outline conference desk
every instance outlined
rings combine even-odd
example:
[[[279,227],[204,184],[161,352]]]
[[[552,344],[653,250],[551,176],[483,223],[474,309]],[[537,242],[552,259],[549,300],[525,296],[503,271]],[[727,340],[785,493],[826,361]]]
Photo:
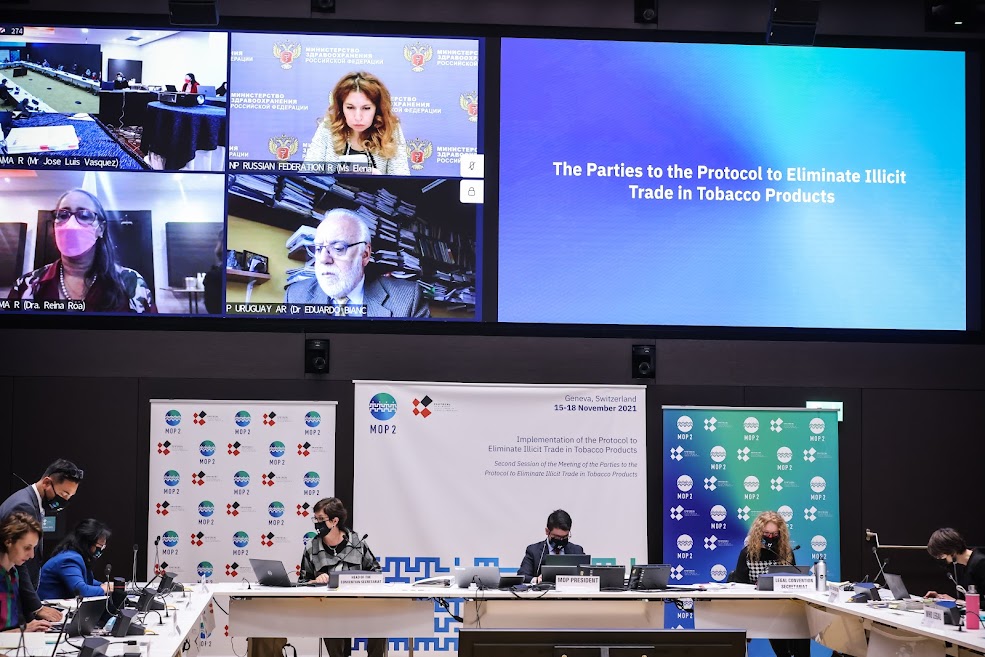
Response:
[[[849,594],[841,593],[834,601],[821,593],[788,593],[761,591],[742,585],[693,590],[582,593],[485,591],[392,584],[345,591],[329,590],[323,587],[278,588],[216,583],[209,588],[214,595],[229,596],[229,634],[239,637],[316,637],[329,636],[423,638],[435,636],[434,599],[464,599],[464,627],[474,628],[579,628],[656,629],[664,627],[663,605],[677,601],[692,601],[696,629],[744,629],[749,638],[812,638],[831,648],[861,657],[868,653],[865,632],[893,645],[919,643],[932,654],[985,655],[985,630],[959,631],[951,626],[936,628],[922,626],[922,613],[903,612],[846,602]]]
[[[174,593],[167,598],[169,617],[163,619],[163,623],[158,623],[157,612],[149,612],[144,622],[148,631],[154,634],[116,638],[106,637],[110,642],[106,650],[107,657],[121,657],[127,649],[134,650],[133,641],[138,646],[142,657],[195,657],[199,650],[197,639],[203,628],[211,629],[213,624],[211,604],[213,595],[196,586],[196,590],[186,594]],[[23,635],[28,657],[42,656],[51,657],[57,635],[53,633],[34,632]],[[19,633],[0,633],[0,654],[16,647],[20,638]],[[63,636],[58,651],[76,654],[76,646],[81,645],[81,638],[71,638],[67,644]]]
[[[148,155],[149,162],[154,169],[183,170],[203,170],[220,171],[224,169],[225,163],[227,113],[225,108],[206,105],[187,107],[170,105],[158,101],[148,103],[146,107],[146,118],[141,139],[141,150]]]
[[[59,80],[85,90],[93,94],[97,93],[100,85],[99,81],[66,71],[55,69],[31,62],[18,61],[10,63],[7,66],[25,67],[33,70],[48,77]]]

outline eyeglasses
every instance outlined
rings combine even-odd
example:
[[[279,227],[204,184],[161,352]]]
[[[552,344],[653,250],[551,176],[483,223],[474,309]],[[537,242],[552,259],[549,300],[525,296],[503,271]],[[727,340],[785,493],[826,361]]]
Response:
[[[323,522],[328,522],[328,518],[323,516],[321,517],[317,516],[313,516],[312,520],[316,523]]]
[[[310,257],[323,254],[327,251],[334,257],[341,257],[345,256],[351,247],[362,244],[368,244],[364,241],[352,243],[348,243],[344,241],[333,241],[326,244],[315,244],[312,246],[306,246],[306,251]]]
[[[67,222],[71,216],[75,216],[78,222],[83,225],[92,225],[99,217],[97,213],[91,210],[85,209],[78,209],[74,210],[67,208],[61,208],[51,212],[56,224],[63,224]]]
[[[765,538],[777,538],[781,535],[780,534],[779,532],[763,532],[762,536]]]

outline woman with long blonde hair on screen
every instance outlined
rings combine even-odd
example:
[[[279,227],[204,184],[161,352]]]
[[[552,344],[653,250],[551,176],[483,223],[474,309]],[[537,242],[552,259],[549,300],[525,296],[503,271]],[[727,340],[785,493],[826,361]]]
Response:
[[[410,171],[405,138],[398,117],[393,113],[390,92],[379,78],[369,72],[351,72],[342,77],[335,86],[330,96],[330,104],[315,133],[305,155],[305,161],[313,163],[329,163],[352,162],[363,156],[373,173],[388,175],[409,175]]]

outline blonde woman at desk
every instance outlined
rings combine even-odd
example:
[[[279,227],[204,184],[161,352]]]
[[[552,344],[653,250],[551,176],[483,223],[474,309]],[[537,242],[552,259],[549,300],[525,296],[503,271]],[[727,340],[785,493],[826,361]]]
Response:
[[[765,511],[758,515],[752,524],[744,546],[740,552],[735,569],[730,576],[730,581],[749,584],[756,584],[760,576],[766,573],[770,566],[787,565],[795,565],[795,559],[786,522],[779,514],[773,511]],[[806,639],[770,639],[770,643],[777,657],[808,657],[810,653],[810,642]]]

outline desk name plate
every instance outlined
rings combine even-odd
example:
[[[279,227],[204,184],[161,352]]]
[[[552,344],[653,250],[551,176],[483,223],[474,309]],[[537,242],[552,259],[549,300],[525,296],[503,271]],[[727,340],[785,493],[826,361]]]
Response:
[[[556,575],[555,590],[559,592],[588,593],[595,593],[600,592],[600,576],[586,576]]]
[[[385,582],[385,575],[382,573],[353,573],[351,574],[339,573],[339,590],[357,590],[366,587],[382,586]]]
[[[807,575],[774,575],[773,580],[773,590],[777,592],[810,592],[815,590],[814,577]]]
[[[924,606],[924,616],[922,621],[922,625],[928,627],[940,629],[944,629],[945,623],[944,616],[945,612],[944,608],[935,604]]]

